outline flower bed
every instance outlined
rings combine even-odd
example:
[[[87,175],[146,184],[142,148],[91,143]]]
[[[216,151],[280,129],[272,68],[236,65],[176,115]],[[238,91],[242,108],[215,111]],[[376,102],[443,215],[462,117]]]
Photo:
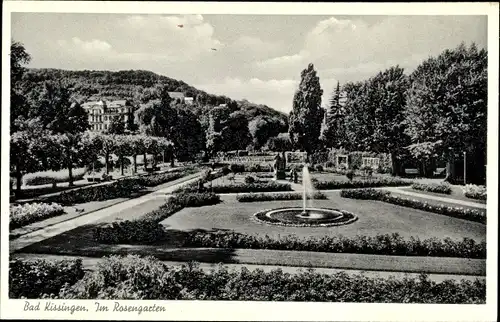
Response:
[[[364,236],[347,237],[341,236],[330,236],[301,238],[291,235],[275,238],[267,235],[263,237],[232,232],[189,232],[184,239],[184,247],[200,247],[258,249],[325,252],[332,253],[349,253],[404,256],[458,257],[465,258],[486,258],[486,242],[476,243],[473,239],[465,238],[461,241],[455,241],[448,238],[441,240],[433,238],[423,240],[413,237],[404,240],[398,233],[379,235],[374,237]]]
[[[82,266],[82,262],[80,259],[71,261],[67,260],[54,262],[42,260],[13,260],[9,262],[9,298],[18,298],[37,299],[51,297],[58,294],[62,287],[66,284],[73,285],[85,275]]]
[[[400,179],[392,178],[374,178],[372,179],[363,180],[341,181],[318,181],[314,183],[315,188],[319,190],[327,190],[342,189],[359,188],[382,187],[387,186],[410,186],[413,182],[409,180]]]
[[[238,195],[236,199],[240,202],[253,202],[265,201],[288,200],[299,200],[303,199],[303,193],[248,193],[246,194],[242,194]],[[320,192],[316,192],[311,196],[307,195],[307,199],[312,199],[323,200],[328,199],[326,195]]]
[[[216,204],[220,202],[220,197],[213,193],[186,193],[176,195],[169,198],[166,203],[157,210],[148,213],[139,219],[115,222],[108,225],[94,228],[93,233],[94,239],[100,242],[109,244],[128,243],[148,243],[163,240],[166,236],[164,228],[159,222],[186,207],[197,207]]]
[[[268,182],[257,181],[250,184],[241,183],[218,185],[213,185],[210,190],[215,193],[237,193],[260,192],[265,192],[288,191],[292,191],[291,184],[289,183],[281,183],[272,181]],[[183,186],[173,192],[175,193],[198,192],[198,187],[196,183],[194,183],[189,185]]]
[[[56,203],[49,204],[45,203],[30,203],[32,204],[16,205],[10,205],[9,225],[10,229],[14,229],[20,227],[39,221],[52,217],[60,215],[65,212],[62,206]]]
[[[484,211],[461,207],[454,207],[442,205],[434,205],[423,201],[401,197],[392,195],[388,192],[372,189],[358,189],[354,190],[342,190],[340,196],[346,198],[372,200],[377,200],[397,205],[426,211],[457,218],[478,222],[486,224],[486,214]]]
[[[429,184],[421,183],[413,183],[411,187],[415,190],[425,191],[429,192],[445,194],[451,194],[452,190],[450,185],[446,182],[442,182],[438,183],[427,183]]]
[[[469,184],[463,188],[464,194],[467,198],[469,198],[479,200],[486,200],[487,198],[487,190],[485,186],[481,186]]]
[[[51,184],[54,182],[60,183],[63,182],[69,182],[69,176],[68,171],[66,168],[65,170],[55,171],[46,171],[33,173],[29,173],[23,176],[24,185],[34,186],[38,185]],[[83,179],[84,175],[86,174],[87,170],[86,168],[79,168],[77,169],[73,169],[73,180],[76,181]]]
[[[96,201],[101,201],[118,198],[124,198],[128,197],[144,188],[139,182],[138,178],[129,178],[125,179],[122,179],[107,185],[95,186],[68,191],[63,192],[59,195],[47,198],[48,200],[66,205]]]
[[[63,288],[59,294],[60,299],[101,299],[118,300],[122,299],[147,300],[224,300],[255,301],[305,301],[328,302],[419,303],[485,303],[486,293],[486,282],[481,280],[471,281],[463,280],[459,282],[452,280],[447,280],[439,283],[432,281],[424,274],[417,278],[406,277],[401,279],[372,278],[359,274],[353,275],[342,272],[331,274],[322,274],[310,269],[292,274],[276,269],[266,272],[261,269],[251,271],[244,267],[240,270],[230,269],[226,266],[220,265],[211,271],[202,270],[197,263],[190,263],[180,266],[169,266],[154,258],[129,255],[125,257],[113,256],[102,260],[92,272],[86,273],[84,277],[74,285]]]
[[[137,178],[137,183],[144,186],[151,187],[157,186],[161,184],[176,180],[186,175],[186,173],[182,172],[173,172],[173,173],[151,174],[153,175],[142,176]]]

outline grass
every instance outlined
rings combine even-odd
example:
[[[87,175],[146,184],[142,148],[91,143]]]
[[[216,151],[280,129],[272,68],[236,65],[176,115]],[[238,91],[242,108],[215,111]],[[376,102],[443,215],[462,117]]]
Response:
[[[218,229],[233,230],[240,233],[276,236],[294,234],[300,237],[314,236],[318,237],[335,234],[347,236],[364,235],[371,236],[388,233],[398,233],[404,237],[416,236],[422,239],[434,237],[441,239],[447,237],[461,240],[464,236],[480,241],[485,240],[486,226],[482,224],[430,213],[376,201],[347,199],[340,197],[339,192],[327,192],[328,200],[313,200],[312,206],[346,210],[358,215],[358,221],[348,225],[325,228],[320,227],[310,228],[303,228],[272,226],[256,222],[253,218],[253,214],[265,209],[284,207],[301,207],[301,201],[283,201],[240,203],[226,198],[222,204],[196,209],[184,209],[161,222],[168,228],[183,230],[203,229],[207,230]]]
[[[486,204],[486,200],[481,200],[473,199],[465,197],[462,189],[463,187],[455,185],[451,185],[451,190],[452,188],[451,194],[447,195],[425,191],[417,190],[415,190],[410,187],[403,187],[399,189],[403,190],[410,191],[415,193],[440,197],[464,201],[471,202]]]

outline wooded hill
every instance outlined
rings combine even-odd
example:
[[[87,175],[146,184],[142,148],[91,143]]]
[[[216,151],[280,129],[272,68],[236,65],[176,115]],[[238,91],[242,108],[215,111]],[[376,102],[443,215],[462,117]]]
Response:
[[[194,99],[193,112],[198,115],[205,114],[212,108],[221,104],[227,104],[232,106],[236,109],[242,110],[250,121],[258,116],[267,117],[281,120],[286,127],[288,116],[265,105],[252,103],[246,100],[237,101],[222,95],[214,95],[198,89],[182,81],[156,74],[150,71],[141,70],[105,71],[86,70],[78,71],[54,69],[27,69],[27,70],[22,79],[25,83],[23,87],[29,92],[41,87],[45,81],[58,81],[70,87],[73,99],[81,103],[90,100],[108,100],[127,99],[133,101],[135,105],[139,105],[147,92],[158,86],[166,86],[169,92],[181,92]]]

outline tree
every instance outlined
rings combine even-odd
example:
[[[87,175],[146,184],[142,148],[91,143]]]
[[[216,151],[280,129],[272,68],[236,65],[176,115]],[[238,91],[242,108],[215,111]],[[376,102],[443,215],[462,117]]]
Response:
[[[205,134],[199,121],[195,114],[188,110],[184,104],[178,104],[173,107],[176,114],[176,123],[168,139],[173,142],[174,152],[178,160],[183,161],[189,160],[193,161],[198,153],[205,148]]]
[[[132,155],[133,153],[133,144],[130,136],[124,135],[116,135],[114,138],[115,147],[114,150],[115,152],[118,156],[120,163],[120,168],[121,174],[123,177],[124,173],[124,160],[125,156]]]
[[[27,100],[22,90],[22,79],[26,69],[25,69],[24,65],[28,64],[31,60],[31,56],[26,51],[23,44],[22,44],[13,40],[11,42],[10,54],[11,66],[11,78],[10,101],[10,110],[11,118],[10,122],[11,126],[11,134],[17,130],[16,124],[16,120],[21,117],[25,119],[28,118],[30,108]]]
[[[110,124],[109,128],[108,129],[108,133],[112,134],[116,134],[120,135],[125,133],[125,125],[122,120],[120,116],[115,116]]]
[[[21,191],[22,177],[25,173],[38,171],[47,169],[47,164],[43,162],[43,156],[46,152],[47,140],[50,136],[50,133],[46,130],[38,119],[33,119],[17,124],[19,130],[11,134],[10,139],[10,167],[12,172],[16,179],[16,195],[19,197]]]
[[[281,121],[278,119],[260,115],[250,121],[248,124],[249,131],[252,137],[252,142],[254,149],[259,149],[264,146],[269,139],[278,135],[283,128],[284,127]]]
[[[436,152],[443,155],[447,161],[447,180],[453,181],[455,177],[455,158],[465,152],[470,156],[469,160],[474,166],[469,168],[473,172],[470,177],[479,178],[484,176],[486,156],[487,93],[487,51],[483,49],[478,50],[474,43],[468,48],[462,44],[452,50],[446,50],[437,57],[431,57],[423,62],[410,76],[411,85],[407,93],[406,124],[407,128],[406,132],[410,137],[413,144],[425,144],[441,142]]]
[[[346,145],[346,141],[344,123],[345,112],[344,108],[340,103],[340,83],[337,83],[337,86],[330,100],[330,105],[325,112],[322,123],[321,128],[320,139],[322,142],[324,147],[329,148],[341,148]]]
[[[293,107],[289,117],[289,132],[290,140],[294,148],[298,148],[307,152],[311,152],[318,147],[321,123],[323,116],[323,110],[321,107],[321,98],[323,91],[320,86],[319,79],[314,68],[313,64],[309,64],[308,67],[301,72],[301,81],[298,90],[294,93]]]
[[[223,144],[223,150],[225,151],[245,149],[250,144],[251,140],[251,136],[248,127],[248,121],[242,111],[237,111],[230,114],[228,119],[224,122],[224,126],[220,133],[221,133]]]
[[[288,133],[280,133],[279,135],[275,137],[271,137],[267,143],[267,147],[270,151],[279,152],[283,152],[290,151],[292,148]]]

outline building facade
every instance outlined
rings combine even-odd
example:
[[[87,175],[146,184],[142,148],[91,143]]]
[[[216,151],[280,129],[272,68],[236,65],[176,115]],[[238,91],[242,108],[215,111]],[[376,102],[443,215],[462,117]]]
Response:
[[[126,125],[132,117],[134,111],[133,106],[129,100],[116,100],[114,101],[93,101],[82,104],[83,107],[87,113],[91,131],[100,132],[105,132],[109,129],[110,125],[115,118],[118,118]]]
[[[182,92],[168,92],[170,98],[175,101],[176,100],[177,100],[188,105],[192,105],[194,101],[193,98],[194,97],[186,97],[184,93]]]

